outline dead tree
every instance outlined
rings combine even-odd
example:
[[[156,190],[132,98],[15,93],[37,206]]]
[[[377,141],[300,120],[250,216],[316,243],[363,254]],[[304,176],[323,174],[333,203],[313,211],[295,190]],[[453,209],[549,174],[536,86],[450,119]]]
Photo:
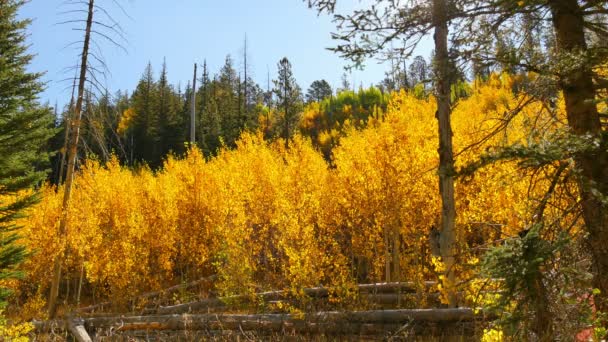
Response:
[[[102,90],[103,85],[98,78],[103,73],[103,69],[108,69],[99,54],[92,52],[92,36],[97,35],[124,49],[111,35],[113,34],[124,40],[122,28],[108,13],[104,8],[95,4],[95,0],[88,0],[87,2],[77,1],[67,1],[66,5],[73,5],[86,4],[87,10],[73,9],[63,13],[78,13],[83,11],[87,13],[86,20],[79,19],[63,21],[59,24],[85,24],[85,28],[74,28],[75,31],[84,31],[84,38],[79,64],[77,68],[79,73],[76,99],[69,125],[69,137],[67,145],[67,166],[63,200],[58,232],[59,250],[54,262],[48,305],[49,317],[54,318],[56,314],[61,279],[62,265],[68,237],[68,221],[71,195],[74,181],[82,117],[83,104],[85,95],[85,88],[87,84],[98,91]],[[93,15],[98,12],[104,13],[110,24],[95,20]],[[92,66],[91,59],[95,60],[101,65],[101,69]],[[110,31],[109,35],[93,27],[98,26]]]

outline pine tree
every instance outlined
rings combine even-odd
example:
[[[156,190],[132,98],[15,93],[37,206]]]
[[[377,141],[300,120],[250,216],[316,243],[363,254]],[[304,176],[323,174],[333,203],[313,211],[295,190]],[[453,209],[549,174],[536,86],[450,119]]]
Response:
[[[35,202],[36,195],[21,197],[16,203],[9,203],[4,197],[16,194],[20,190],[32,188],[46,177],[46,171],[41,168],[48,162],[48,155],[43,149],[53,132],[52,125],[53,121],[51,109],[38,104],[38,96],[43,89],[43,84],[39,81],[41,73],[30,73],[25,70],[32,59],[32,55],[27,54],[26,35],[25,30],[31,21],[17,19],[17,12],[24,2],[20,0],[2,0],[0,4],[0,281],[19,275],[16,268],[26,255],[24,248],[16,244],[17,236],[14,220],[21,215],[23,209]],[[7,290],[0,290],[0,303],[3,303],[7,295]]]
[[[218,89],[219,83],[215,77],[206,87],[206,92],[207,94],[205,108],[205,114],[201,117],[203,129],[201,130],[202,134],[201,134],[203,141],[202,147],[204,152],[208,155],[215,154],[221,145],[220,139],[222,132],[222,119],[219,105],[218,104]]]
[[[158,87],[156,82],[155,82],[151,64],[149,63],[133,94],[132,99],[133,108],[135,111],[135,117],[133,130],[134,138],[134,152],[136,160],[148,162],[152,167],[160,165],[159,134],[159,124],[157,99],[158,99],[157,93]]]
[[[333,92],[332,88],[327,81],[323,79],[324,80],[319,80],[313,81],[309,88],[307,92],[306,99],[308,103],[315,102],[320,102],[326,98],[332,96]]]
[[[162,155],[165,155],[169,149],[167,140],[168,130],[168,119],[170,115],[170,96],[171,90],[169,87],[167,76],[167,70],[166,59],[164,59],[158,84],[158,106],[159,126],[158,124],[160,150]]]
[[[425,85],[428,81],[430,74],[429,66],[423,56],[416,56],[411,64],[410,63],[409,69],[410,81],[413,87],[417,85],[421,84]]]
[[[289,140],[299,120],[299,113],[302,106],[302,99],[301,90],[293,75],[291,64],[288,59],[285,57],[278,62],[278,79],[274,81],[275,86],[274,91],[277,101],[277,108],[280,115],[278,127],[280,127],[281,132],[281,136],[285,141],[285,147],[288,148],[289,144]]]
[[[197,111],[197,131],[200,132],[198,136],[198,144],[201,148],[205,149],[205,135],[208,130],[205,126],[206,117],[208,116],[209,102],[209,84],[210,82],[208,69],[206,59],[204,61],[202,69],[203,69],[197,96],[197,102],[198,102],[196,107]]]
[[[237,72],[234,67],[233,61],[230,55],[228,55],[218,77],[215,97],[220,111],[222,132],[221,133],[225,143],[229,146],[233,146],[240,133],[239,124],[239,107],[237,90],[239,82]]]

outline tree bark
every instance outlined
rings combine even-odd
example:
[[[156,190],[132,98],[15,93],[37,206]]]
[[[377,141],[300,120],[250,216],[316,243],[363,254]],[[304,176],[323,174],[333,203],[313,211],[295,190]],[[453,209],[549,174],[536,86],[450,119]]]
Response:
[[[451,111],[450,97],[451,93],[451,78],[449,74],[447,7],[446,0],[433,0],[433,16],[435,51],[434,65],[437,108],[436,117],[438,121],[439,133],[439,186],[441,197],[441,220],[440,253],[446,268],[443,284],[448,292],[448,304],[451,308],[456,306],[456,298],[454,286],[456,282],[454,270],[455,218],[454,179],[453,180],[454,162],[452,140],[453,134],[450,121]]]
[[[71,195],[77,154],[77,148],[79,139],[80,127],[82,116],[82,107],[87,69],[89,47],[91,35],[91,30],[93,22],[94,4],[94,0],[89,0],[88,5],[88,15],[86,25],[84,43],[81,57],[80,72],[78,88],[78,95],[72,119],[70,122],[71,128],[71,135],[68,147],[68,162],[62,210],[59,226],[58,236],[60,249],[55,259],[54,264],[48,310],[50,319],[55,318],[61,277],[61,264],[63,260],[64,253],[67,236],[69,209]]]
[[[608,195],[608,152],[604,147],[593,152],[583,153],[576,156],[576,163],[581,175],[579,182],[579,187],[583,216],[588,234],[588,244],[592,259],[594,282],[594,287],[599,289],[601,293],[596,299],[596,305],[603,313],[608,311],[608,209],[591,190],[599,191],[603,196]],[[590,135],[594,137],[601,138],[602,131],[600,118],[597,107],[594,101],[596,94],[593,83],[591,64],[578,60],[575,65],[563,71],[559,78],[559,85],[563,93],[565,102],[568,122],[572,133],[581,136]],[[553,25],[556,34],[559,56],[572,55],[584,56],[587,51],[587,44],[585,39],[584,16],[577,0],[549,1]]]

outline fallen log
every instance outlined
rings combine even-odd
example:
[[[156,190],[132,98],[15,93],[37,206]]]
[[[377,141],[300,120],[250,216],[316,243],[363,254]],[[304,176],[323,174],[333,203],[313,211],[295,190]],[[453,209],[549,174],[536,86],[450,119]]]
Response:
[[[397,333],[406,329],[420,332],[429,331],[429,326],[441,329],[465,329],[484,319],[483,315],[476,314],[471,308],[458,308],[456,309],[420,309],[398,310],[375,310],[348,312],[329,311],[304,314],[229,314],[167,315],[87,318],[83,320],[88,330],[96,333],[98,337],[108,333],[113,335],[150,334],[172,334],[178,332],[189,332],[195,334],[215,332],[227,332],[255,334],[328,334],[376,336]],[[58,321],[34,322],[37,331],[50,327],[61,327],[65,328],[65,324],[57,324]]]
[[[214,275],[207,277],[203,278],[183,284],[179,284],[162,290],[154,291],[142,294],[129,301],[132,303],[138,300],[147,299],[169,294],[182,290],[191,288],[201,284],[208,281],[212,281],[218,278],[216,275]],[[81,314],[98,310],[102,310],[103,308],[112,306],[113,303],[110,301],[76,309],[76,312]]]
[[[113,329],[117,331],[154,330],[203,330],[207,329],[246,330],[280,330],[287,327],[292,328],[296,331],[314,331],[326,329],[339,330],[341,326],[369,324],[403,324],[409,322],[439,323],[473,321],[479,317],[470,308],[458,308],[456,309],[429,309],[385,310],[349,312],[332,311],[303,314],[232,314],[164,315],[120,317],[109,318],[101,317],[85,319],[87,325],[96,329]]]
[[[41,321],[33,321],[32,323],[36,331],[43,333],[51,333],[62,332],[66,331],[70,332],[77,342],[93,342],[89,335],[84,326],[85,322],[83,319],[73,319],[71,318],[63,320]]]
[[[169,306],[162,306],[156,309],[154,313],[161,314],[174,314],[187,313],[221,307],[234,306],[241,304],[250,303],[256,300],[264,302],[281,301],[286,299],[292,296],[292,291],[273,291],[263,292],[251,295],[239,295],[216,298],[205,299],[193,302]],[[401,282],[399,283],[388,283],[360,284],[356,287],[362,295],[381,294],[410,293],[415,293],[418,288],[414,282]],[[317,287],[313,288],[306,288],[301,291],[306,296],[312,298],[327,298],[333,289],[325,287]],[[428,281],[421,284],[427,289],[437,283],[432,281]],[[392,303],[396,303],[399,299],[395,299]],[[379,300],[382,296],[376,296]]]
[[[421,287],[426,290],[433,286],[434,286],[438,283],[434,281],[425,281],[424,283],[418,284],[414,282],[401,282],[383,283],[361,284],[357,285],[358,290],[363,293],[394,293],[398,292],[409,293],[415,292]]]
[[[34,320],[31,322],[34,327],[34,330],[41,332],[48,333],[52,333],[60,331],[65,331],[65,323],[63,320],[59,320],[43,321]]]
[[[92,340],[84,326],[84,321],[80,319],[67,319],[67,328],[77,342],[92,342]]]

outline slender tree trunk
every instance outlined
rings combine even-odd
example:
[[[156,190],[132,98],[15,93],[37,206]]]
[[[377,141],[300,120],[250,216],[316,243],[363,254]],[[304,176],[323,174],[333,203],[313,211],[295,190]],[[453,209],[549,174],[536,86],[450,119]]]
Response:
[[[390,240],[389,236],[390,232],[385,227],[384,232],[384,238],[385,260],[385,280],[386,284],[391,282],[391,269],[390,264],[391,260],[390,247]]]
[[[57,186],[61,185],[63,182],[63,176],[65,168],[66,157],[67,157],[68,142],[70,131],[70,124],[73,111],[74,104],[77,75],[74,76],[71,96],[69,105],[68,110],[67,116],[65,119],[65,128],[64,143],[61,155],[61,159]]]
[[[80,305],[81,292],[82,290],[84,275],[84,260],[81,266],[77,292],[76,297],[76,306],[79,307]]]
[[[130,141],[131,148],[130,153],[130,165],[133,166],[134,164],[134,134],[135,133],[131,132]]]
[[[193,146],[196,143],[195,138],[196,112],[195,113],[196,108],[196,83],[197,69],[197,65],[195,62],[194,67],[194,71],[193,84],[191,101],[191,117],[190,138],[190,142]]]
[[[63,174],[65,169],[65,165],[67,153],[69,135],[70,133],[70,125],[71,121],[70,117],[72,112],[72,105],[71,105],[65,119],[65,127],[64,142],[61,154],[60,169],[59,167],[58,181],[57,186],[59,187],[63,182]]]
[[[449,74],[448,37],[447,12],[446,14],[447,5],[446,0],[433,0],[433,15],[435,51],[435,57],[434,61],[437,109],[436,116],[439,128],[439,186],[441,197],[441,222],[440,253],[446,268],[444,281],[444,285],[448,292],[449,307],[456,307],[454,263],[455,229],[455,213],[454,182],[453,175],[454,165],[452,139],[450,94],[451,88],[451,78]]]
[[[602,204],[602,200],[593,194],[592,189],[598,190],[604,196],[608,196],[608,153],[605,148],[592,153],[582,154],[575,159],[582,176],[579,185],[583,215],[588,233],[588,240],[589,250],[592,256],[594,280],[594,287],[601,291],[600,296],[596,297],[596,304],[601,311],[608,313],[608,207]],[[559,84],[564,96],[568,122],[572,132],[577,135],[589,135],[600,138],[602,129],[600,118],[597,107],[594,102],[596,93],[594,89],[591,66],[587,63],[582,61],[564,72],[560,77]],[[582,56],[587,50],[584,27],[584,18],[577,0],[549,1],[552,14],[552,19],[557,38],[557,46],[560,56],[569,54]]]
[[[265,138],[271,137],[270,136],[270,112],[272,104],[272,94],[270,86],[270,74],[268,66],[267,67],[267,104],[266,102],[267,109],[265,117],[266,119],[265,132],[264,133]]]
[[[247,36],[245,36],[244,47],[244,101],[244,113],[243,122],[244,126],[246,125],[248,114],[248,88],[247,90],[248,84],[248,75],[247,46]]]
[[[285,124],[284,122],[285,128],[285,134],[284,139],[285,137],[285,149],[287,150],[289,147],[289,120],[290,118],[288,114],[288,91],[287,87],[288,81],[289,81],[287,76],[285,76],[284,79],[284,98]]]
[[[241,77],[239,72],[239,74],[237,84],[237,91],[238,113],[238,128],[241,129],[244,127],[244,112],[243,95]]]
[[[393,269],[391,277],[393,281],[397,282],[401,281],[400,270],[400,236],[398,226],[392,229],[392,235],[393,239],[392,244],[392,259]]]
[[[78,86],[78,95],[73,117],[70,123],[71,127],[71,135],[68,147],[68,163],[65,186],[61,217],[60,219],[58,235],[60,250],[55,258],[52,279],[51,290],[49,298],[49,316],[52,320],[56,314],[58,294],[61,277],[61,265],[63,260],[65,247],[67,242],[69,209],[71,195],[77,154],[77,148],[79,139],[80,127],[82,116],[82,106],[84,94],[88,61],[88,56],[92,25],[93,24],[94,0],[89,0],[88,5],[88,13],[86,25],[84,43],[81,58],[79,83]]]

